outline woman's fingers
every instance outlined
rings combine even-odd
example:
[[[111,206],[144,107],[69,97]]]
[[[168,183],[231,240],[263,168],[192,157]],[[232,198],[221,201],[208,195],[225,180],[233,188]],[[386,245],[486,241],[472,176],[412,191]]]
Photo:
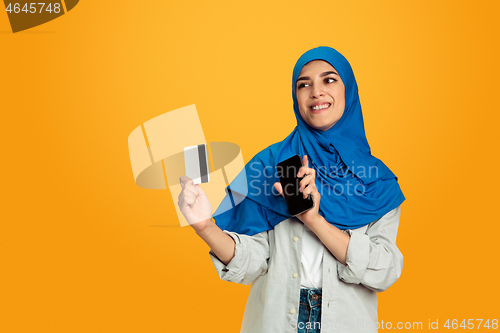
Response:
[[[180,196],[178,197],[184,197],[189,196],[195,198],[198,196],[197,193],[188,188],[184,188],[181,192]]]
[[[194,203],[196,200],[197,199],[193,196],[191,195],[187,195],[183,197],[180,202],[182,206],[187,206],[191,207]]]
[[[309,194],[315,194],[313,193],[317,192],[317,188],[316,188],[315,184],[314,184],[307,186],[302,192],[305,199]]]
[[[193,206],[196,201],[197,197],[203,192],[199,186],[195,185],[192,179],[186,176],[181,176],[180,181],[182,188],[183,188],[178,198],[179,204],[182,207],[189,206]]]
[[[316,171],[314,169],[310,168],[304,168],[304,166],[298,174],[298,178],[299,177],[305,176],[300,180],[299,187],[301,191],[303,190],[311,185],[315,185],[315,175]]]
[[[309,174],[310,175],[306,175],[300,182],[299,185],[299,189],[300,191],[304,190],[304,188],[308,187],[308,185],[312,183],[314,184],[314,176]]]
[[[196,195],[192,192],[186,189],[183,189],[183,190],[179,196],[179,204],[181,207],[185,207],[186,205],[191,207],[195,202],[196,200]]]
[[[179,198],[187,193],[191,193],[195,196],[197,196],[199,191],[198,192],[199,186],[197,189],[194,185],[187,183],[181,186],[183,186],[183,188],[180,194],[179,193]]]
[[[308,174],[309,172],[307,155],[304,155],[302,162],[303,166],[300,168],[298,174],[297,172],[297,177],[301,178],[304,174]]]
[[[299,184],[299,190],[303,193],[305,199],[309,194],[313,194],[317,189],[315,184],[315,180],[316,170],[312,168],[309,168],[309,163],[307,155],[304,155],[302,162],[303,164],[296,177],[303,177]]]
[[[281,183],[279,182],[275,182],[274,185],[277,191],[284,197],[284,196]]]
[[[207,197],[205,192],[203,190],[199,185],[200,184],[195,184],[194,187],[196,190],[197,196],[202,197]]]
[[[185,197],[189,196],[195,198],[200,197],[206,197],[206,195],[202,188],[198,184],[194,184],[193,180],[190,178],[185,176],[181,176],[180,181],[181,185],[183,189],[179,195],[179,200],[181,197]]]
[[[304,155],[303,160],[303,166],[307,168],[308,166],[308,159],[307,155]]]
[[[299,178],[305,175],[313,175],[311,176],[315,177],[316,171],[314,168],[310,168],[306,166],[302,166],[297,174],[297,178],[298,176]]]
[[[301,172],[302,175],[313,175],[311,176],[315,177],[316,171],[315,169],[311,168],[302,167],[300,172]]]
[[[190,178],[186,176],[181,176],[180,179],[180,183],[182,188],[184,188],[185,185],[188,184],[194,185],[194,181]]]
[[[190,178],[186,176],[180,177],[180,182],[182,189],[178,198],[178,205],[187,222],[191,225],[197,224],[198,231],[204,228],[202,223],[198,225],[198,223],[210,220],[212,212],[212,207],[207,196],[198,183],[194,185],[194,181]]]

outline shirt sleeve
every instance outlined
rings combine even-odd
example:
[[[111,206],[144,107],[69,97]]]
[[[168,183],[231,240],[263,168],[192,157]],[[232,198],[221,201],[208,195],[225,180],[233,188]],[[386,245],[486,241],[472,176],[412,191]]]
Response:
[[[360,284],[376,292],[382,292],[394,284],[401,274],[403,266],[403,257],[396,245],[396,240],[402,206],[398,206],[378,220],[368,225],[365,233],[355,230],[345,230],[350,236],[350,240],[347,251],[346,262],[346,266],[338,262],[338,275],[341,280],[347,283]]]
[[[268,230],[251,236],[223,230],[227,234],[232,237],[235,242],[235,255],[226,266],[211,249],[209,253],[220,278],[223,280],[247,285],[251,283],[258,277],[267,273],[268,267],[269,253]]]

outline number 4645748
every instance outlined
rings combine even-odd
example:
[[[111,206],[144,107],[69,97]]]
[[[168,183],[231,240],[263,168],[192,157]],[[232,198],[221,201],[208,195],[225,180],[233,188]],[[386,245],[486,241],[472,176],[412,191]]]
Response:
[[[495,330],[499,328],[498,319],[492,319],[490,323],[490,319],[482,320],[484,319],[468,319],[467,322],[464,318],[459,325],[459,320],[455,319],[452,320],[448,319],[444,325],[448,329],[456,329],[460,328],[465,329],[478,329],[482,326],[484,328],[490,329],[491,328]]]
[[[25,3],[23,7],[18,3],[12,4],[10,2],[6,9],[6,11],[10,13],[15,12],[13,13],[18,13],[22,12],[35,14],[36,13],[42,13],[43,11],[51,13],[60,13],[61,9],[60,3],[53,3],[55,4],[50,3],[46,4],[47,3]]]

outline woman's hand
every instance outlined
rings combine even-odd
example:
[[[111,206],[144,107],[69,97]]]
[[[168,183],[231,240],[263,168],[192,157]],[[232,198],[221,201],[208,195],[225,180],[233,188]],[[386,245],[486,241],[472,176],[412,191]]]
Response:
[[[315,184],[315,176],[316,172],[315,169],[308,167],[308,160],[307,155],[304,155],[303,160],[303,165],[300,169],[297,175],[299,178],[305,175],[305,177],[300,181],[299,186],[304,198],[306,198],[310,194],[312,195],[314,202],[314,207],[307,211],[295,216],[299,219],[305,224],[309,226],[316,222],[321,220],[322,216],[318,213],[321,196]],[[277,182],[274,185],[278,192],[284,197],[282,189],[281,183]]]
[[[216,224],[211,221],[212,215],[212,206],[204,192],[198,184],[195,185],[192,179],[186,176],[181,176],[180,179],[182,190],[179,196],[178,205],[182,213],[188,222],[195,230],[198,236],[200,236],[213,251],[220,260],[226,265],[231,261],[235,254],[235,242],[232,237],[222,231]]]
[[[190,178],[186,176],[181,176],[180,179],[182,190],[178,198],[178,206],[189,224],[194,228],[196,232],[202,231],[211,223],[212,213],[212,206],[205,193],[198,184],[194,184],[194,181]]]

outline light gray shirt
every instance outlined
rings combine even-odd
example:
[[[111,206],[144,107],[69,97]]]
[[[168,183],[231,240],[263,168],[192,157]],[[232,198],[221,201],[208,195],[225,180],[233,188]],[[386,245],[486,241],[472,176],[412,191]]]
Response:
[[[304,225],[299,221],[289,218],[276,225],[274,229],[251,236],[223,230],[235,240],[235,255],[227,265],[221,262],[213,252],[209,252],[214,265],[221,279],[251,286],[242,324],[241,332],[270,333],[296,333],[299,309],[301,254]],[[321,326],[321,333],[338,332],[377,332],[377,293],[386,290],[400,277],[403,265],[403,257],[396,245],[396,239],[401,210],[400,205],[378,220],[358,229],[343,231],[350,235],[345,265],[341,264],[325,246],[323,253],[323,272]]]

